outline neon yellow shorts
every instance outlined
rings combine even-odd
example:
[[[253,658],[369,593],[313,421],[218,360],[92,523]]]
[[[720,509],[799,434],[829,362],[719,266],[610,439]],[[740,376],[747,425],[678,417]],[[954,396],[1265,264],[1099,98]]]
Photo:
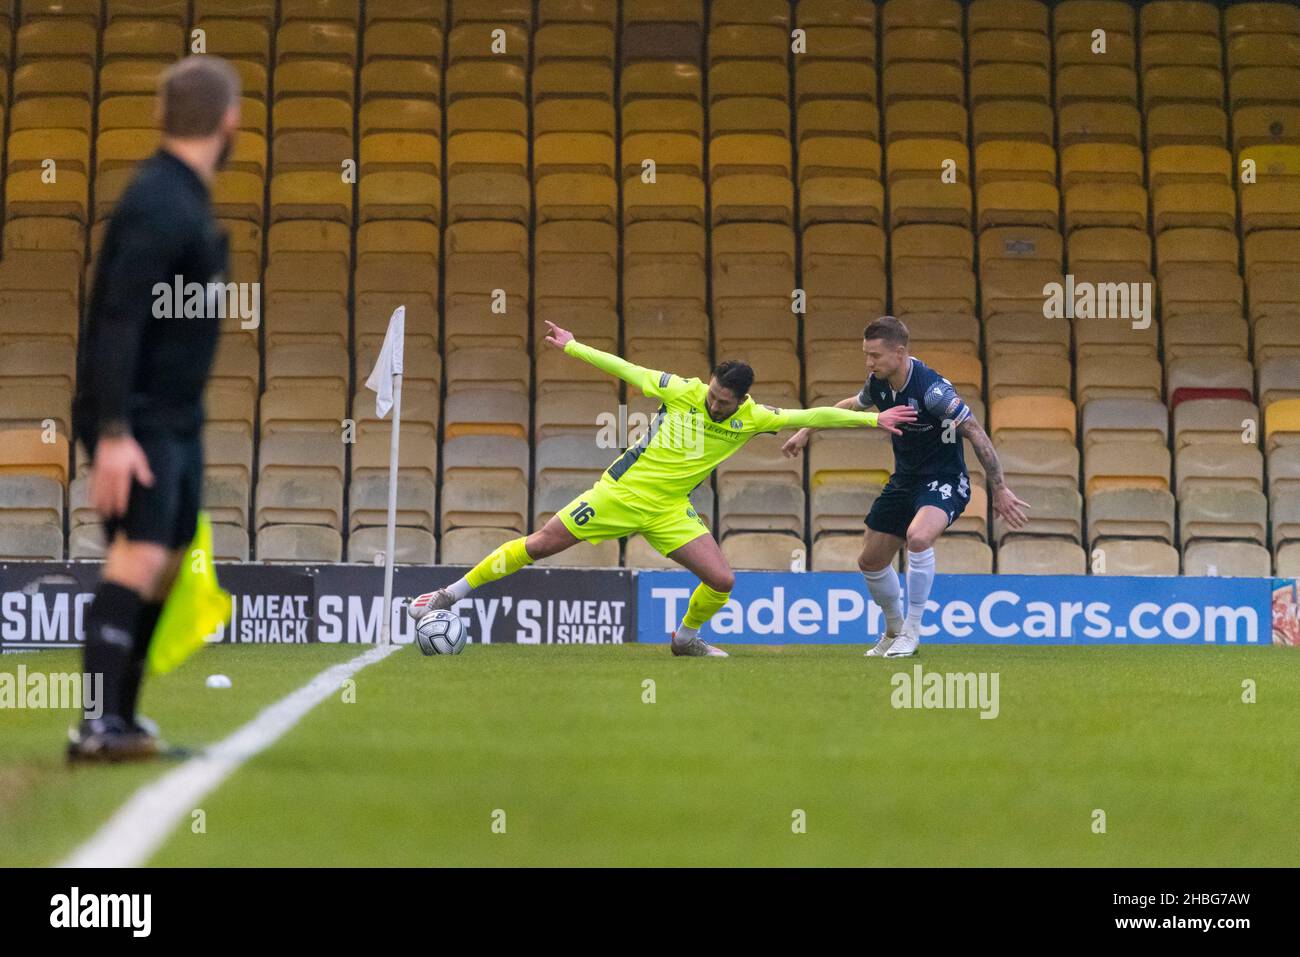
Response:
[[[580,541],[595,543],[640,533],[652,547],[665,556],[709,531],[688,499],[684,497],[667,509],[651,506],[611,483],[598,481],[593,487],[576,498],[557,513],[564,526]]]

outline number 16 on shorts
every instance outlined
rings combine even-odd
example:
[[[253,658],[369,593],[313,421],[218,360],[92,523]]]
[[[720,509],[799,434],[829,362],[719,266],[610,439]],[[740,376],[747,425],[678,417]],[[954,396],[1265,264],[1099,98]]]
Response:
[[[569,517],[573,519],[574,523],[579,526],[585,526],[595,514],[594,508],[588,504],[585,500],[581,500],[569,513]]]

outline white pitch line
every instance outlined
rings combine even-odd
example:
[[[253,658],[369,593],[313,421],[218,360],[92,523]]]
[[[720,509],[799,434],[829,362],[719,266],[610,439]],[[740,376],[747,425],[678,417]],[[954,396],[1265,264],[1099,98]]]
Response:
[[[138,790],[98,832],[58,865],[62,867],[133,867],[145,864],[204,796],[219,786],[246,761],[273,744],[348,678],[403,647],[391,644],[374,648],[353,659],[323,671],[305,685],[263,710],[257,717],[217,743]]]

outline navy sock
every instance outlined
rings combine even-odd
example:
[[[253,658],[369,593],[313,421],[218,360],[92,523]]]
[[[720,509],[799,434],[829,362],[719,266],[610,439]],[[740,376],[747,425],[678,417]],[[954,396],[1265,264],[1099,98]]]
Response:
[[[148,649],[162,609],[162,604],[158,602],[141,603],[139,614],[133,632],[132,654],[126,669],[121,691],[120,715],[129,723],[135,719],[137,703],[144,672]]]
[[[83,670],[91,676],[102,675],[102,702],[104,717],[120,716],[123,686],[133,653],[134,636],[142,605],[139,595],[127,587],[111,582],[100,582],[88,611],[85,624],[85,645],[83,655]]]

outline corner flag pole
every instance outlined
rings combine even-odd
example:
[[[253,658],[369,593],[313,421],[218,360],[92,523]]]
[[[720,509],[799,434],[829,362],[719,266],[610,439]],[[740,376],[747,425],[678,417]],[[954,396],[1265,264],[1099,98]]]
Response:
[[[395,557],[395,534],[401,410],[402,372],[395,372],[393,376],[393,410],[391,436],[387,512],[384,588],[382,626],[380,643],[385,646],[391,642],[390,630],[392,615],[393,576]]]
[[[391,640],[392,601],[399,452],[405,306],[399,304],[390,318],[384,342],[375,366],[364,385],[376,393],[376,415],[382,419],[392,409],[386,539],[384,556],[385,570],[383,604],[379,643],[386,646]]]

